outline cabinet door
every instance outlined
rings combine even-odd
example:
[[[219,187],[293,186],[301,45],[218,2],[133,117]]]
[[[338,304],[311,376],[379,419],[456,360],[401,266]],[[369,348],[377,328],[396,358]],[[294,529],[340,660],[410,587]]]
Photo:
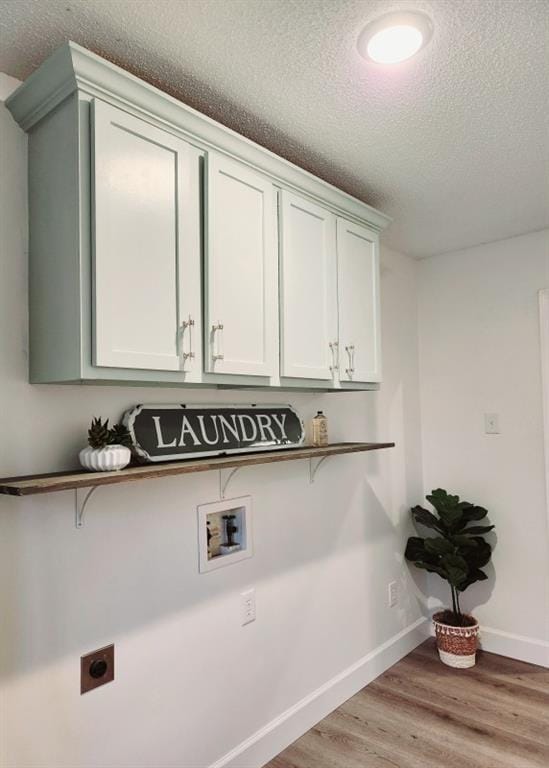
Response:
[[[281,376],[286,377],[329,380],[333,379],[337,348],[337,280],[335,226],[335,217],[328,211],[308,201],[286,191],[282,191],[280,209],[281,277]]]
[[[182,212],[189,193],[188,144],[172,135],[96,99],[93,103],[93,165],[92,172],[93,192],[94,294],[93,301],[94,323],[94,366],[173,371],[182,369],[179,346],[184,332],[183,321],[187,320],[180,305],[182,274],[183,239]]]
[[[206,294],[205,331],[205,357],[206,369],[213,373],[270,376],[276,373],[277,279],[276,230],[276,209],[272,184],[260,174],[233,160],[211,153],[208,157],[207,190],[207,227],[205,269]]]
[[[340,375],[341,381],[377,382],[381,380],[380,315],[379,296],[379,258],[378,235],[366,228],[338,218],[337,223],[338,293],[339,327]]]

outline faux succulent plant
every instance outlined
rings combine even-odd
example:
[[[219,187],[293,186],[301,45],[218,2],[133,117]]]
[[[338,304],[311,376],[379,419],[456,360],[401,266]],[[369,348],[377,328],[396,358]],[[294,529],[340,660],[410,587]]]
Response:
[[[95,449],[100,449],[106,447],[109,443],[109,420],[102,421],[101,418],[93,418],[88,433],[88,442],[91,447]]]
[[[133,444],[131,436],[125,425],[118,423],[113,426],[109,431],[109,444],[114,445],[120,445],[131,448]]]
[[[132,440],[129,432],[123,424],[116,424],[111,428],[109,428],[109,419],[104,421],[100,418],[94,418],[88,431],[88,443],[93,448],[100,449],[110,445],[122,445],[128,447],[132,447]]]

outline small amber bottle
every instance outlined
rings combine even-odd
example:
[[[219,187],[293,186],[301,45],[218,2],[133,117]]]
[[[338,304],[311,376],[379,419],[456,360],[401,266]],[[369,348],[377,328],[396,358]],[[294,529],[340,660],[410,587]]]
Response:
[[[328,445],[328,420],[322,411],[318,411],[316,416],[312,419],[312,445],[318,447]]]

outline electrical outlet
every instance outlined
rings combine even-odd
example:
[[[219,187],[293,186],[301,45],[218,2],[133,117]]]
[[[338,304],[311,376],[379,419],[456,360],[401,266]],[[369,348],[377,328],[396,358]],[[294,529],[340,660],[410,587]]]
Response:
[[[388,607],[395,607],[398,603],[398,585],[396,581],[388,583]]]
[[[500,434],[499,419],[499,415],[496,413],[484,413],[485,430],[485,434]]]
[[[114,680],[114,645],[110,645],[89,653],[81,657],[81,694],[85,693]]]
[[[241,624],[244,626],[256,620],[255,589],[252,588],[241,593]]]

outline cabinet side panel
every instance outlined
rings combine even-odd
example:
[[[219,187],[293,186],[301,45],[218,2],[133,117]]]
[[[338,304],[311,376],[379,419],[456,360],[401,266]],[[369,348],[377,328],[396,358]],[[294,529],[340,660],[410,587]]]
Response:
[[[78,127],[76,97],[71,97],[36,125],[29,136],[29,304],[30,382],[35,383],[59,382],[80,379],[80,257],[79,250]]]

